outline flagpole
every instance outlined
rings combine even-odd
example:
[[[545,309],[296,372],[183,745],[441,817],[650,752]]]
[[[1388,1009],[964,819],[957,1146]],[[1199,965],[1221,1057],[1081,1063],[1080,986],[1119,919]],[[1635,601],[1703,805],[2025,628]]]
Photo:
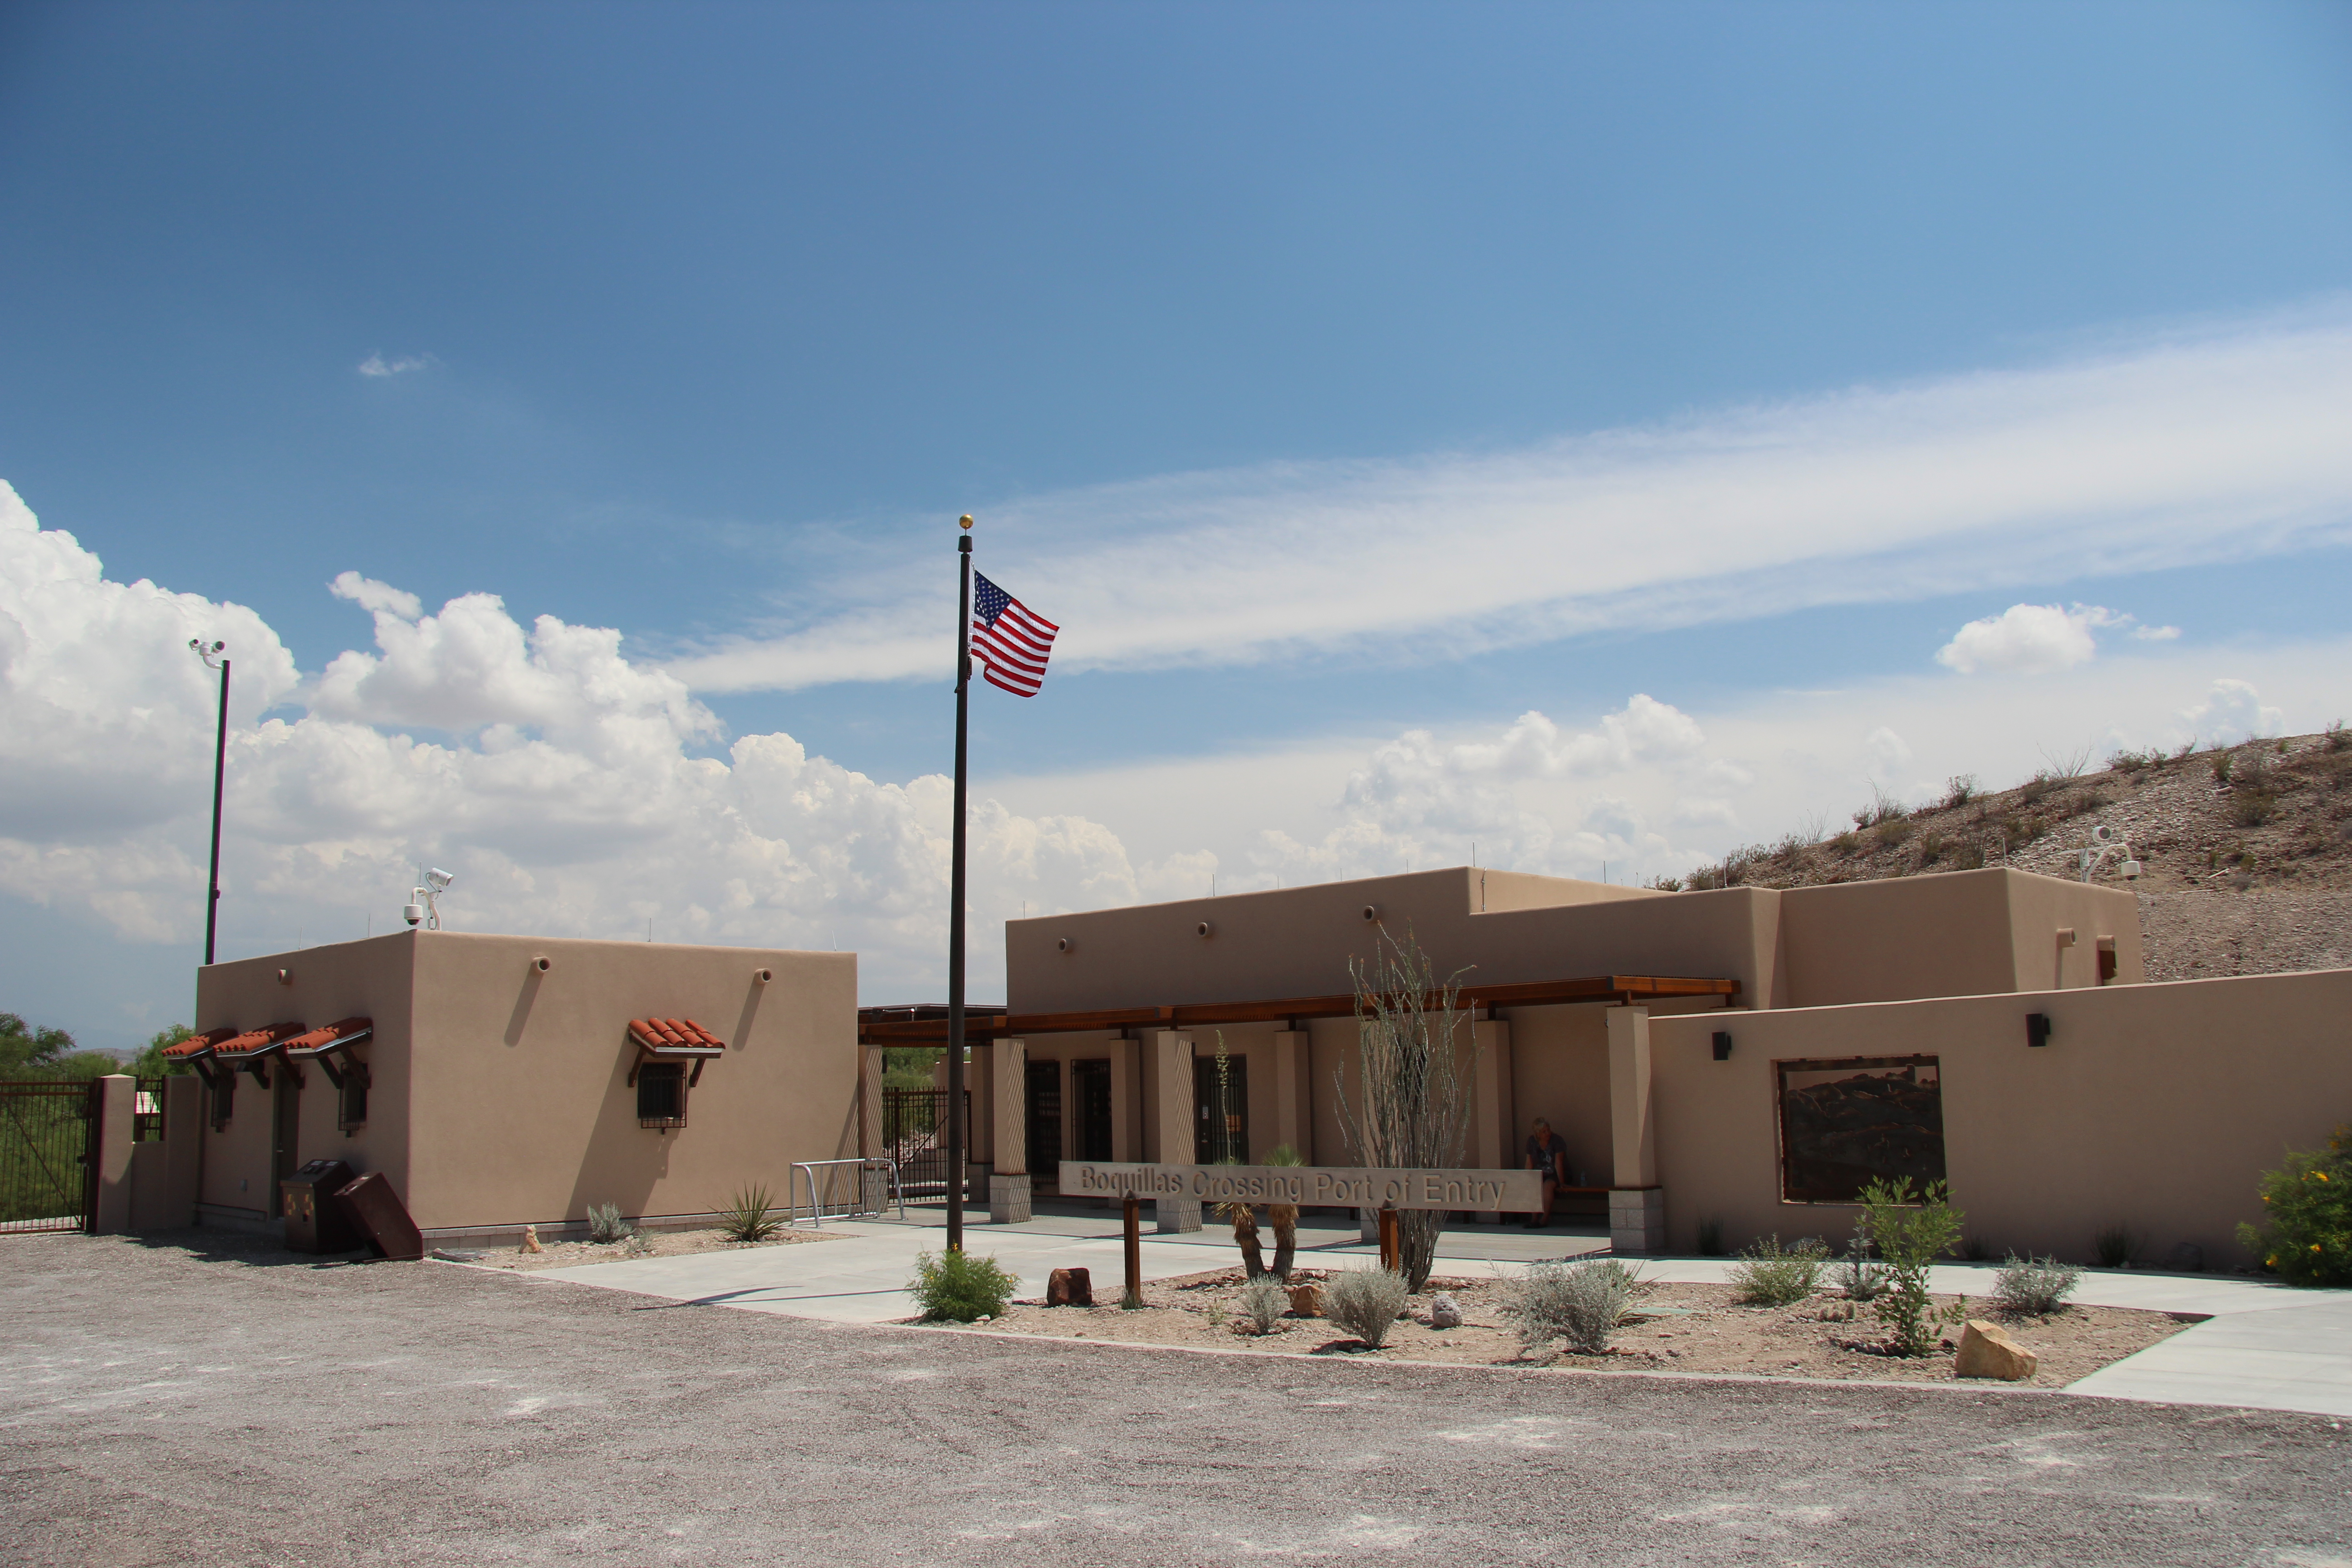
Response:
[[[963,1241],[963,1204],[968,1175],[964,1145],[965,950],[968,689],[971,668],[970,630],[972,557],[971,518],[968,513],[959,520],[964,532],[958,539],[961,574],[958,642],[949,955],[947,1111],[947,1252],[961,1252]]]

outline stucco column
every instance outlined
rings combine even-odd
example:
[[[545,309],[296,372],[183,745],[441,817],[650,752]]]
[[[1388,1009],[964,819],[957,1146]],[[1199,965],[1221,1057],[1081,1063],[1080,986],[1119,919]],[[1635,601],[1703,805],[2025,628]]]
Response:
[[[1650,1017],[1644,1007],[1613,1007],[1607,1011],[1614,1177],[1610,1201],[1612,1250],[1620,1253],[1655,1253],[1665,1247],[1664,1198],[1658,1185],[1652,1100]]]
[[[1465,1163],[1475,1168],[1509,1169],[1518,1165],[1510,1027],[1507,1021],[1492,1020],[1473,1025],[1477,1054],[1469,1106],[1471,1125]],[[1500,1224],[1506,1216],[1497,1212],[1482,1212],[1472,1215],[1479,1223]]]
[[[136,1078],[117,1074],[99,1079],[100,1115],[96,1204],[89,1228],[93,1234],[121,1234],[130,1230],[132,1192],[131,1184]]]
[[[1191,1163],[1193,1159],[1195,1101],[1192,1039],[1189,1035],[1171,1030],[1150,1031],[1146,1038],[1154,1077],[1153,1118],[1157,1161],[1161,1163]],[[1162,1232],[1196,1231],[1202,1228],[1201,1203],[1190,1196],[1155,1198],[1158,1229]]]
[[[1025,1041],[1001,1037],[992,1048],[992,1160],[990,1179],[990,1216],[992,1224],[1024,1223],[1032,1217],[1032,1189],[1026,1157]]]
[[[970,1113],[966,1196],[971,1203],[975,1186],[984,1190],[988,1172],[993,1160],[995,1119],[992,1112],[995,1080],[993,1050],[984,1047],[968,1047],[966,1082]]]
[[[866,1047],[861,1049],[859,1138],[858,1150],[861,1158],[883,1157],[887,1154],[884,1091],[885,1056],[881,1047]]]
[[[1273,1037],[1273,1142],[1277,1144],[1286,1143],[1298,1152],[1302,1163],[1312,1164],[1312,1130],[1311,1056],[1308,1033],[1302,1031],[1278,1031]]]
[[[1142,1092],[1139,1068],[1139,1046],[1136,1040],[1122,1037],[1110,1042],[1108,1048],[1110,1064],[1112,1111],[1112,1160],[1117,1163],[1139,1161],[1143,1157],[1139,1133]]]

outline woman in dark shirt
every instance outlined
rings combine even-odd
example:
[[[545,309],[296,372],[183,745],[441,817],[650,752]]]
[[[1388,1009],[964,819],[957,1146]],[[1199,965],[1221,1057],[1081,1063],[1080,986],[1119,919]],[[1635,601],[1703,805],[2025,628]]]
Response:
[[[1540,1215],[1528,1216],[1523,1223],[1528,1227],[1549,1226],[1559,1187],[1567,1184],[1567,1147],[1563,1140],[1552,1131],[1547,1120],[1538,1118],[1534,1121],[1526,1147],[1526,1168],[1542,1172],[1543,1207]]]

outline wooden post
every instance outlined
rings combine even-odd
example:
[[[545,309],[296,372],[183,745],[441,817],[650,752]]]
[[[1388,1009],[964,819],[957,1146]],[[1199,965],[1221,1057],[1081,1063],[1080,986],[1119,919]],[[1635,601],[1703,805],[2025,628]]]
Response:
[[[1398,1212],[1392,1204],[1384,1204],[1378,1214],[1378,1230],[1381,1267],[1394,1271],[1401,1267],[1401,1246],[1398,1225]]]
[[[1140,1201],[1133,1192],[1128,1192],[1123,1201],[1125,1286],[1122,1306],[1124,1310],[1137,1310],[1142,1308],[1140,1257]]]

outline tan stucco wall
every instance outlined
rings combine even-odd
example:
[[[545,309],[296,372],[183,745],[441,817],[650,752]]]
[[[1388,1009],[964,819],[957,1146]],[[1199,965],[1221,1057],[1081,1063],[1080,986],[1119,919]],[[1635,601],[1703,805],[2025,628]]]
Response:
[[[1851,1207],[1780,1203],[1773,1061],[1920,1053],[1940,1059],[1948,1177],[1970,1233],[1991,1245],[2087,1260],[2097,1229],[2123,1223],[2143,1237],[2155,1261],[2183,1240],[2202,1247],[2209,1268],[2246,1260],[2232,1237],[2237,1222],[2257,1218],[2256,1178],[2288,1149],[2318,1147],[2336,1125],[2352,1118],[2352,970],[1654,1020],[1651,1031],[1655,1126],[1672,1249],[1690,1250],[1701,1219],[1718,1219],[1732,1245],[1769,1232],[1843,1241],[1852,1227]],[[2053,1020],[2050,1045],[2028,1047],[2024,1017],[2037,1011]],[[1712,1061],[1709,1035],[1718,1027],[1734,1033],[1733,1058]]]
[[[383,1171],[404,1194],[409,1188],[407,1106],[410,977],[415,933],[405,932],[222,963],[198,969],[194,1028],[201,1033],[220,1026],[251,1028],[296,1020],[317,1027],[352,1016],[373,1018],[376,1037],[363,1050],[373,1078],[367,1126],[348,1137],[336,1128],[335,1089],[315,1065],[305,1065],[295,1165],[321,1157],[345,1160],[356,1172]],[[239,1074],[234,1116],[220,1133],[205,1124],[199,1203],[266,1213],[269,1200],[272,1090],[260,1088],[250,1074]],[[291,975],[291,984],[278,983],[281,968]],[[280,1064],[270,1064],[274,1082]]]
[[[709,1213],[743,1184],[764,1182],[781,1201],[792,1163],[856,1154],[858,1074],[855,954],[425,932],[417,934],[410,1207],[426,1229],[582,1219],[589,1205],[611,1201],[630,1215]],[[625,1026],[641,1016],[691,1017],[729,1042],[725,1058],[709,1062],[689,1097],[688,1127],[667,1131],[639,1127],[627,1076],[636,1057]],[[553,967],[541,976],[530,962],[543,953]],[[774,973],[766,985],[753,976],[762,967]]]
[[[2096,984],[2096,938],[2115,938],[2120,984],[2143,980],[2136,898],[2129,891],[1996,868],[1786,890],[1780,896],[1780,932],[1786,956],[1786,993],[1774,1005],[1802,1007]],[[2062,927],[2076,930],[2077,942],[2062,952],[2056,942]]]

